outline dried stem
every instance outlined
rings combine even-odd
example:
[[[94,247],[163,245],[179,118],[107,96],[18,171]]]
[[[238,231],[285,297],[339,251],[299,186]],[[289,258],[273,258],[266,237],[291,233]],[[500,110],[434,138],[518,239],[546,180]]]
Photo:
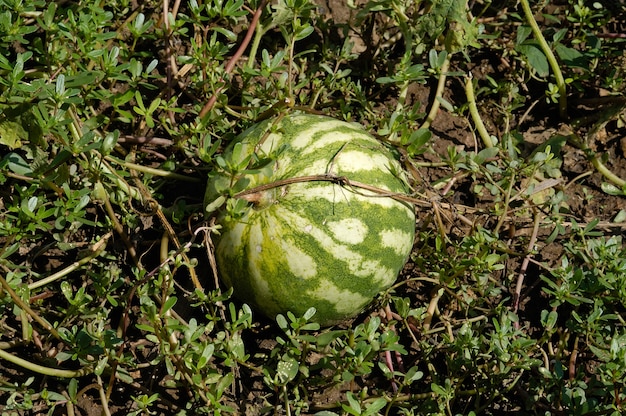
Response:
[[[261,15],[267,3],[267,0],[263,0],[255,12],[245,37],[237,50],[227,64],[224,70],[225,74],[230,74],[238,60],[240,59],[250,42]],[[215,104],[217,100],[217,98],[224,88],[224,87],[220,85],[209,100],[204,106],[199,114],[199,119],[205,117]],[[224,81],[222,77],[221,81]]]
[[[387,197],[398,201],[408,203],[420,207],[431,208],[436,204],[446,209],[454,209],[454,214],[457,219],[468,225],[472,226],[473,222],[458,212],[461,209],[465,212],[473,211],[473,208],[456,204],[442,203],[433,200],[429,201],[410,196],[403,193],[392,192],[360,182],[352,180],[346,177],[329,174],[322,174],[318,175],[312,175],[283,179],[246,190],[234,195],[234,198],[244,199],[250,201],[256,201],[259,194],[268,190],[297,183],[314,182],[330,182],[347,187],[359,195],[369,197]],[[372,193],[368,194],[359,191],[361,189]]]
[[[0,275],[0,285],[9,295],[17,307],[28,314],[29,316],[37,322],[45,329],[56,338],[60,340],[61,338],[58,332],[52,325],[30,308],[12,288],[4,278]]]
[[[535,210],[534,220],[534,224],[532,233],[528,244],[527,253],[522,263],[518,277],[515,290],[513,304],[513,313],[517,313],[519,306],[521,296],[521,292],[527,268],[532,256],[532,253],[534,249],[536,242],[540,224],[540,217]],[[516,321],[516,326],[519,325]]]

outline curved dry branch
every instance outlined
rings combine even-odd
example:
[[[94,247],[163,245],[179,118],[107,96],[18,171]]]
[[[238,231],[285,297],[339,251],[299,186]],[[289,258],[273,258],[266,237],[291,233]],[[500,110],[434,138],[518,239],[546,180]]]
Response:
[[[242,199],[252,202],[258,201],[259,194],[271,189],[278,188],[298,183],[313,182],[330,182],[348,188],[352,191],[362,196],[377,198],[390,198],[394,200],[411,204],[418,207],[431,208],[435,203],[446,209],[454,209],[456,217],[468,225],[473,225],[473,222],[458,212],[460,208],[464,212],[475,211],[470,207],[447,203],[442,203],[438,201],[422,199],[402,193],[393,192],[360,182],[352,180],[344,176],[339,176],[331,174],[321,174],[319,175],[308,175],[297,177],[278,180],[267,184],[260,185],[250,189],[240,192],[232,197]],[[362,190],[370,192],[365,194]]]

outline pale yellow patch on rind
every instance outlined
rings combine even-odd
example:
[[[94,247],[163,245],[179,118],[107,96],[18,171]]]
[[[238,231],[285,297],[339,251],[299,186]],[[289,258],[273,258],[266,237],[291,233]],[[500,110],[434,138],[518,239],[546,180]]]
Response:
[[[335,144],[338,142],[350,140],[351,135],[338,133],[336,131],[346,127],[345,123],[337,120],[328,119],[318,123],[313,123],[304,130],[301,131],[289,142],[293,149],[301,150],[306,153],[310,153],[316,149],[324,148],[330,144]],[[358,133],[357,129],[354,133]]]
[[[351,314],[355,311],[363,307],[371,300],[369,297],[365,297],[358,293],[352,292],[348,290],[343,290],[334,285],[328,280],[323,280],[315,290],[308,291],[307,294],[312,297],[327,301],[334,305],[337,312],[341,314]]]
[[[249,231],[247,243],[250,249],[248,252],[249,260],[249,264],[257,265],[265,261],[267,247],[264,247],[263,241],[267,237],[263,234],[266,228],[260,220],[249,225]],[[254,292],[257,297],[265,299],[271,299],[271,291],[268,283],[261,274],[261,270],[260,267],[249,267],[248,270],[251,275],[250,283],[252,282]],[[276,231],[275,227],[272,231]]]
[[[316,277],[318,272],[316,262],[313,258],[300,249],[292,243],[284,240],[281,240],[281,246],[289,269],[294,276],[296,276],[307,279]],[[278,253],[274,253],[274,255],[278,255]]]
[[[412,246],[413,241],[413,237],[412,233],[408,233],[398,229],[388,229],[380,232],[380,239],[383,246],[389,248],[393,249],[398,255],[404,255],[409,252]]]
[[[388,157],[382,153],[365,152],[358,150],[345,150],[338,153],[335,159],[335,163],[341,168],[342,172],[349,172],[370,171],[376,169],[380,170],[383,167],[389,165],[390,162]]]
[[[309,219],[304,218],[287,209],[280,209],[281,213],[276,213],[283,220],[293,225],[297,229],[304,229],[308,227],[308,234],[312,236],[325,251],[335,258],[346,263],[351,274],[360,277],[372,277],[377,281],[385,281],[388,277],[393,275],[392,271],[375,260],[367,259],[346,245],[338,243],[328,234],[320,228],[311,224]]]
[[[365,239],[369,231],[368,226],[356,218],[347,218],[337,221],[326,222],[326,225],[332,234],[333,237],[340,242],[354,245],[362,243]]]

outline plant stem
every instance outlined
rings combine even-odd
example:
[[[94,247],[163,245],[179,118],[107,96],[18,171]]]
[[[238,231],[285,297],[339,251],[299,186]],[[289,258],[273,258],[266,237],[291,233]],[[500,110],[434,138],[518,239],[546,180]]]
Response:
[[[446,80],[447,78],[446,72],[448,71],[450,63],[450,54],[448,54],[440,69],[440,74],[434,100],[426,119],[420,128],[428,129],[436,117],[441,103],[440,99],[442,98]]]
[[[527,248],[527,253],[522,262],[518,276],[515,289],[512,308],[514,314],[517,314],[521,297],[521,293],[527,269],[531,259],[536,242],[540,224],[540,217],[536,209],[533,209],[534,213],[534,218],[533,229]],[[515,321],[515,327],[519,328],[519,323]]]
[[[165,177],[171,179],[184,181],[189,182],[197,182],[201,181],[197,178],[187,176],[159,169],[152,168],[137,164],[125,161],[112,156],[105,156],[106,160],[119,164],[129,169],[131,169],[145,173],[157,176]]]
[[[108,406],[108,400],[102,381],[101,377],[98,375],[96,375],[98,383],[97,385],[101,404],[103,409],[103,412],[105,416],[111,416],[111,413]]]
[[[91,372],[92,368],[85,367],[78,370],[65,370],[42,366],[20,358],[0,349],[0,358],[4,359],[23,368],[41,374],[49,376],[65,378],[74,378],[83,376]]]
[[[620,188],[626,187],[626,180],[625,180],[614,173],[608,168],[604,164],[595,152],[589,148],[589,146],[576,134],[572,132],[572,133],[568,135],[568,141],[583,151],[591,163],[596,169],[600,173],[608,180]]]
[[[399,71],[405,71],[411,66],[413,51],[412,35],[408,25],[409,18],[405,13],[403,9],[399,6],[397,2],[392,1],[391,6],[396,16],[399,28],[404,40],[405,49],[403,57],[400,62],[401,68]],[[411,80],[404,80],[401,85],[395,111],[399,113],[404,107],[408,93],[408,88],[411,84]]]
[[[520,0],[524,13],[534,35],[547,59],[555,78],[559,93],[559,116],[563,119],[567,118],[567,94],[565,81],[558,62],[555,56],[543,35],[534,17],[531,9],[528,0]]]
[[[481,118],[476,104],[471,74],[465,77],[465,91],[468,103],[470,114],[477,130],[484,144],[487,148],[493,147],[493,142]]]
[[[255,12],[251,21],[247,32],[244,39],[235,53],[228,62],[224,70],[224,74],[230,74],[238,60],[240,59],[250,42],[261,15],[267,3],[267,0],[263,0]],[[204,118],[213,107],[215,104],[224,87],[222,86],[215,91],[213,95],[200,111],[199,116],[200,119]]]
[[[40,280],[28,285],[29,291],[45,285],[65,276],[71,272],[77,269],[81,266],[89,262],[100,255],[106,246],[107,239],[112,235],[111,231],[102,238],[102,239],[95,243],[91,249],[91,253],[60,271]]]
[[[510,201],[511,203],[511,195],[514,183],[515,183],[515,173],[513,173],[509,181],[509,185],[505,194],[505,199],[503,205],[503,211],[499,218],[498,222],[494,229],[494,233],[498,233],[504,222],[507,217]]]
[[[590,156],[590,161],[595,168],[608,180],[616,185],[621,188],[624,188],[626,185],[626,180],[625,180],[613,173],[610,169],[605,166],[597,155],[594,154]]]
[[[266,32],[274,27],[272,23],[267,28],[260,23],[255,27],[255,34],[251,44],[250,49],[248,54],[247,67],[249,69],[253,69],[256,55],[260,44],[261,39],[262,39]]]
[[[11,287],[5,279],[0,275],[0,285],[10,296],[17,307],[24,311],[43,327],[45,329],[56,338],[60,340],[61,338],[58,332],[52,325],[30,308]]]

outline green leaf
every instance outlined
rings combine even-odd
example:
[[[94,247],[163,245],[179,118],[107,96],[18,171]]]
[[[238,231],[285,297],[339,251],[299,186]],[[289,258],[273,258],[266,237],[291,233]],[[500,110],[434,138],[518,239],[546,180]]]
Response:
[[[251,155],[244,153],[242,143],[238,142],[233,147],[231,155],[231,161],[230,159],[231,164],[237,172],[243,169],[248,166],[247,165]]]
[[[445,389],[438,385],[434,383],[431,384],[431,389],[436,395],[445,397],[447,394]]]
[[[413,366],[415,367],[412,367],[406,372],[405,377],[406,382],[411,383],[411,382],[419,380],[423,378],[424,374],[417,366]]]
[[[164,314],[168,311],[176,304],[177,300],[178,299],[174,296],[169,296],[166,301],[163,305],[161,311],[162,314]]]
[[[314,29],[311,25],[307,24],[305,24],[305,25],[299,28],[295,34],[294,38],[296,42],[297,41],[301,40],[307,37],[312,33],[313,33]]]
[[[120,133],[118,129],[113,132],[108,132],[105,136],[102,142],[100,150],[103,155],[107,155],[111,153],[117,143]]]
[[[611,183],[603,182],[601,185],[601,189],[606,193],[610,195],[617,196],[626,196],[626,189],[623,188],[621,189],[615,185]]]
[[[587,69],[588,65],[587,61],[581,53],[575,49],[567,47],[561,43],[555,45],[555,50],[561,60],[566,66]]]
[[[365,416],[373,415],[378,414],[378,411],[382,409],[386,406],[387,406],[387,401],[385,398],[379,397],[369,404],[367,406],[365,412],[361,413]]]
[[[160,104],[161,103],[161,99],[157,97],[154,101],[152,101],[147,111],[151,114],[154,113]]]
[[[210,214],[214,212],[224,205],[226,201],[226,197],[222,195],[220,196],[219,196],[214,200],[206,205],[205,210],[206,214]]]
[[[275,319],[279,327],[284,330],[288,329],[289,326],[287,321],[284,315],[280,314],[278,314]]]
[[[212,357],[215,349],[215,345],[213,344],[207,344],[202,351],[202,353],[197,362],[195,366],[196,368],[200,369],[204,368],[209,361],[211,357]],[[231,374],[233,373],[228,373]]]
[[[536,71],[539,76],[544,77],[549,76],[549,64],[547,59],[545,55],[541,49],[539,45],[533,42],[528,42],[517,46],[517,50],[525,56],[530,67]]]
[[[307,321],[311,319],[315,314],[316,313],[316,309],[313,307],[311,307],[304,313],[303,318],[307,320]]]
[[[218,391],[217,398],[219,399],[223,393],[227,388],[233,384],[234,380],[234,374],[231,372],[225,375],[225,376],[221,378],[216,387],[217,393]]]
[[[94,369],[94,374],[99,375],[103,373],[107,366],[108,361],[108,357],[107,356],[103,356],[98,362],[95,368]]]
[[[411,134],[408,140],[408,144],[407,151],[412,155],[417,155],[422,154],[427,151],[427,145],[429,141],[432,137],[432,133],[429,129],[425,128],[420,128]]]
[[[283,356],[282,360],[278,363],[277,368],[277,376],[279,380],[280,384],[284,385],[291,381],[295,378],[298,373],[299,365],[297,361],[293,357],[287,356]]]
[[[558,313],[554,310],[549,312],[546,310],[542,310],[541,313],[541,319],[542,323],[545,328],[545,329],[549,331],[553,329],[557,321],[558,317]]]
[[[0,123],[0,145],[4,145],[12,149],[20,148],[22,145],[22,140],[28,140],[28,133],[20,123],[13,121],[6,120],[1,122]]]
[[[498,148],[494,146],[495,147],[486,148],[482,150],[476,155],[475,160],[476,163],[481,164],[486,163],[484,162],[488,160],[495,157],[498,154],[499,150]]]
[[[357,400],[355,395],[351,392],[347,392],[346,397],[348,401],[349,405],[350,406],[342,405],[343,409],[349,413],[353,415],[361,415],[362,411],[359,401]]]
[[[520,25],[517,30],[516,45],[518,46],[524,43],[528,38],[532,32],[532,28],[530,26],[526,25]]]
[[[65,77],[63,74],[59,74],[56,81],[55,91],[58,96],[62,96],[64,94],[65,90]]]
[[[78,383],[78,381],[74,378],[73,378],[69,381],[68,386],[68,394],[72,402],[75,403],[77,399]]]

